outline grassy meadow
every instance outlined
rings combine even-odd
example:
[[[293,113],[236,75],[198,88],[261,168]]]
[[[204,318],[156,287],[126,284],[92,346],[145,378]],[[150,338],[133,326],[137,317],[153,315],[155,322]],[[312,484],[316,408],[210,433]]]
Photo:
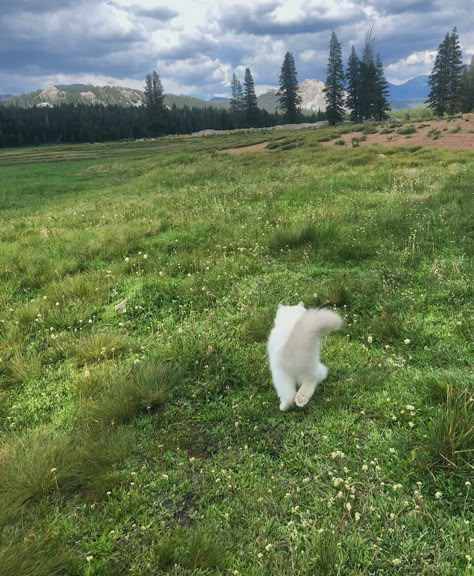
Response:
[[[343,129],[254,133],[202,138],[167,138],[151,142],[51,147],[0,151],[0,576],[235,575],[471,575],[474,539],[473,225],[474,152],[417,148],[324,147],[321,142],[338,137]],[[278,302],[295,304],[302,299],[307,306],[332,305],[346,320],[344,328],[327,339],[321,352],[330,374],[306,408],[280,414],[267,363],[265,347]],[[255,144],[269,140],[271,151],[234,156],[215,153],[220,149]]]

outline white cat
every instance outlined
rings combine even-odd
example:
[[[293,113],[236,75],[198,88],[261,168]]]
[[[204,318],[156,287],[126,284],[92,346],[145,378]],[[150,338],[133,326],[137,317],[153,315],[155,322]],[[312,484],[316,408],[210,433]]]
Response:
[[[280,400],[280,410],[285,411],[291,408],[294,404],[301,408],[305,406],[313,394],[318,384],[327,377],[328,370],[324,364],[320,362],[320,336],[340,328],[343,323],[342,319],[333,311],[325,309],[305,309],[303,302],[295,306],[289,306],[279,305],[275,319],[275,324],[270,334],[267,347],[274,386]]]

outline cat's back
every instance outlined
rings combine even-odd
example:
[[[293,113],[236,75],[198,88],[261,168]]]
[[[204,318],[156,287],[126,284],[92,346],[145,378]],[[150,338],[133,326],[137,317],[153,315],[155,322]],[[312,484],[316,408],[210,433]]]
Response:
[[[277,315],[275,319],[275,324],[269,336],[267,347],[270,357],[277,355],[285,345],[294,327],[297,322],[305,312],[304,308],[294,306],[292,310],[286,310],[284,315]]]

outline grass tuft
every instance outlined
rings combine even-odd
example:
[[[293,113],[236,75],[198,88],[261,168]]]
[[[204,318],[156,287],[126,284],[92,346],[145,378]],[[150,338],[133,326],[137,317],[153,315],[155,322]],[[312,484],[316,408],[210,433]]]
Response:
[[[264,307],[256,310],[247,322],[245,328],[244,328],[248,341],[253,342],[261,342],[267,339],[273,324],[273,321],[276,311],[275,307]]]
[[[297,248],[309,244],[315,244],[317,240],[317,233],[313,224],[300,224],[284,229],[278,230],[272,238],[270,242],[270,249],[274,252],[280,252],[280,250]]]
[[[432,465],[453,470],[464,467],[472,469],[474,462],[474,396],[467,390],[457,390],[448,384],[446,388],[446,404],[441,407],[440,412],[435,421],[431,439]]]
[[[227,565],[227,559],[221,539],[209,534],[202,529],[199,528],[190,533],[187,531],[180,531],[173,536],[163,539],[159,544],[154,547],[153,553],[157,560],[158,568],[166,571],[175,566],[198,573],[214,569],[224,569]]]
[[[39,378],[41,374],[41,361],[39,357],[32,353],[25,353],[20,347],[16,347],[5,354],[0,363],[0,387],[9,387],[21,384]],[[0,353],[3,355],[0,349]]]
[[[168,398],[171,390],[179,385],[182,380],[182,371],[172,364],[163,364],[150,361],[142,365],[138,365],[130,375],[122,377],[111,383],[102,396],[90,405],[85,405],[85,418],[93,422],[105,425],[124,423],[130,420],[137,415],[149,413],[162,406]]]
[[[70,553],[65,551],[63,547],[55,536],[48,534],[39,538],[35,535],[31,535],[23,540],[11,541],[0,546],[0,574],[6,576],[61,576],[66,574],[70,574],[70,570],[72,563],[72,557]]]
[[[131,343],[129,337],[124,334],[117,334],[106,332],[92,334],[83,336],[72,345],[72,352],[76,359],[78,366],[82,366],[98,362],[105,359],[114,358],[118,357],[131,347]]]
[[[74,449],[72,442],[65,434],[40,431],[2,441],[0,445],[0,518],[6,517],[26,503],[57,490],[61,484],[69,484],[76,474],[76,463],[71,456]]]

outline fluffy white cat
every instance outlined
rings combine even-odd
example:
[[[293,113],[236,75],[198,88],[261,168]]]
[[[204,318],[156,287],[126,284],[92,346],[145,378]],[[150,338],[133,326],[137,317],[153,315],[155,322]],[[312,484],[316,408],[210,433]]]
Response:
[[[306,309],[302,301],[297,306],[289,306],[279,305],[275,319],[275,324],[270,334],[267,347],[274,386],[280,400],[280,411],[286,411],[296,404],[300,408],[305,406],[312,396],[318,384],[327,377],[328,369],[320,360],[320,336],[340,328],[343,323],[342,319],[333,311],[325,309]]]

